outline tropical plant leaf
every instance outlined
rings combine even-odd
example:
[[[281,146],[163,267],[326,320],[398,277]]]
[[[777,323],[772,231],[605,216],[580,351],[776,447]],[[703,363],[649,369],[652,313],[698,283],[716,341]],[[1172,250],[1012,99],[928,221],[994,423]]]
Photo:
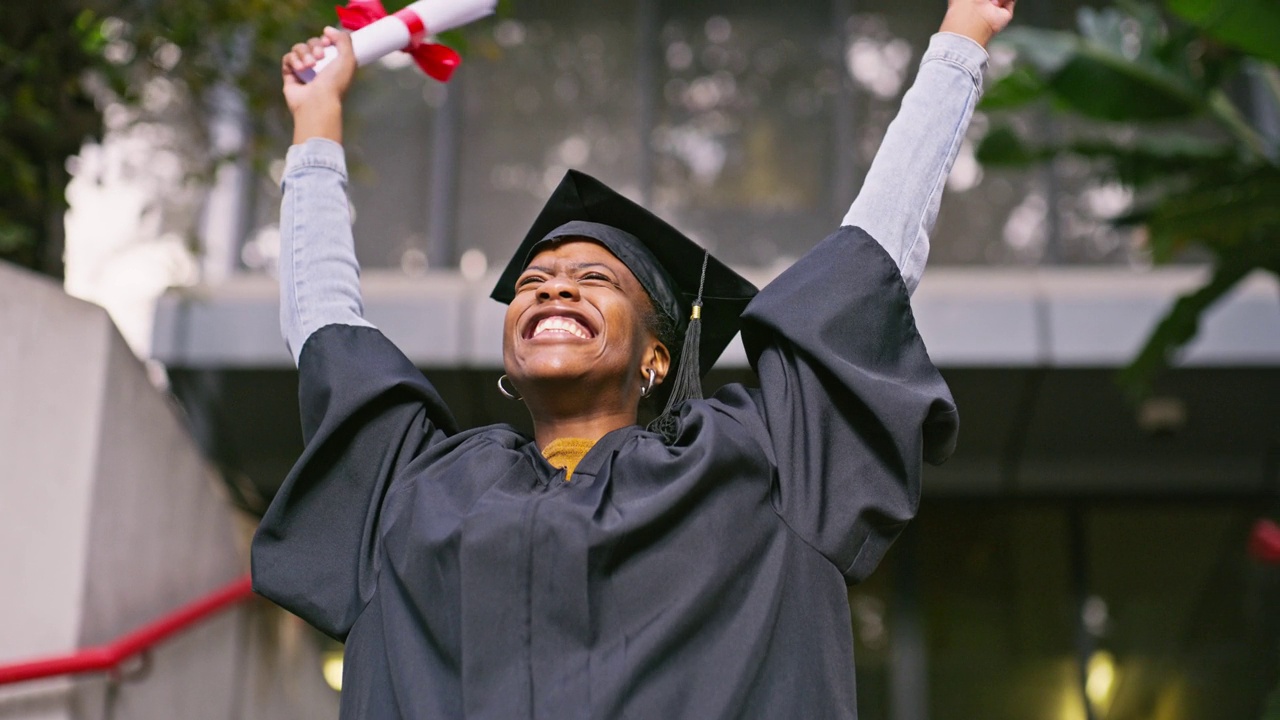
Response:
[[[1252,243],[1261,243],[1272,248],[1273,253],[1280,254],[1280,169],[1263,165],[1250,174],[1228,183],[1203,184],[1185,191],[1167,194],[1152,208],[1147,223],[1150,239],[1157,261],[1169,260],[1177,250],[1191,242],[1200,242],[1224,257]],[[1265,263],[1265,258],[1258,257],[1256,262]]]
[[[1049,87],[1055,98],[1069,109],[1091,118],[1115,122],[1149,121],[1188,118],[1200,112],[1204,107],[1203,97],[1190,84],[1154,65],[1139,64],[1099,47],[1086,45],[1060,70],[1049,79]]]
[[[984,165],[1007,167],[1026,167],[1044,161],[1044,153],[1028,145],[1015,130],[1006,125],[999,125],[989,130],[979,143],[975,153],[976,159]]]
[[[985,91],[979,107],[984,111],[1013,109],[1024,106],[1045,96],[1048,86],[1041,76],[1025,65],[1014,68],[1010,73],[991,84]]]
[[[1076,139],[1050,145],[1034,145],[1027,142],[1008,125],[996,125],[980,140],[975,157],[983,164],[1004,167],[1028,167],[1065,154],[1102,162],[1094,170],[1129,187],[1140,188],[1155,184],[1176,189],[1186,188],[1196,179],[1212,178],[1226,180],[1237,170],[1235,146],[1225,142],[1208,140],[1180,133],[1141,134],[1135,138],[1123,141],[1104,137]]]
[[[1201,29],[1222,43],[1273,63],[1280,63],[1280,2],[1272,0],[1166,0],[1166,5],[1172,13]]]
[[[1142,134],[1132,140],[1121,142],[1105,138],[1091,138],[1076,140],[1044,153],[1050,155],[1068,153],[1084,158],[1105,161],[1107,170],[1114,179],[1131,188],[1139,188],[1155,185],[1175,188],[1184,187],[1195,179],[1226,176],[1236,169],[1236,149],[1228,143],[1207,140],[1180,133],[1163,133],[1159,134]]]
[[[1224,262],[1218,264],[1211,278],[1204,286],[1179,298],[1167,314],[1161,319],[1137,356],[1118,376],[1119,385],[1135,400],[1149,395],[1156,376],[1169,365],[1177,350],[1186,345],[1198,332],[1200,320],[1204,312],[1235,286],[1254,266],[1248,262]]]
[[[1003,32],[994,41],[997,45],[1014,49],[1019,60],[1028,63],[1043,75],[1050,75],[1061,69],[1077,52],[1082,42],[1079,36],[1070,32],[1027,27],[1014,27]]]

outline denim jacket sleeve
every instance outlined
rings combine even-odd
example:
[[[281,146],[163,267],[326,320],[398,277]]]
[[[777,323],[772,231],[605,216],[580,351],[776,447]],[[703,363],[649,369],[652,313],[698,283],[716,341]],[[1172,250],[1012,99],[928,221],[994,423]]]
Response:
[[[967,37],[950,33],[936,33],[923,56],[915,82],[904,96],[898,115],[890,125],[860,191],[841,224],[860,227],[877,240],[896,262],[909,292],[913,292],[923,272],[929,249],[929,235],[936,222],[945,181],[955,160],[982,88],[982,71],[988,58],[985,49]]]
[[[289,148],[282,184],[283,196],[280,217],[281,246],[279,263],[281,331],[296,366],[306,339],[319,328],[333,324],[374,327],[362,317],[363,310],[359,282],[359,267],[355,253],[350,208],[346,192],[347,176],[343,147],[338,143],[323,139],[312,139]]]

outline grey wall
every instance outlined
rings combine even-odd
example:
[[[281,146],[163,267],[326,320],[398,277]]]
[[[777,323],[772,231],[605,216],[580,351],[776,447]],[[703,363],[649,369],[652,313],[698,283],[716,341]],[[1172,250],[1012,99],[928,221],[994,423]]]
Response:
[[[175,405],[149,382],[144,366],[130,352],[103,309],[68,297],[52,282],[0,264],[0,418],[0,664],[68,653],[80,648],[107,643],[236,579],[248,570],[245,543],[252,524],[238,517],[219,491],[223,485],[199,453]],[[164,643],[143,662],[130,663],[118,677],[88,676],[0,687],[0,718],[124,718],[151,719],[336,717],[336,696],[321,683],[316,635],[261,599],[220,616]]]

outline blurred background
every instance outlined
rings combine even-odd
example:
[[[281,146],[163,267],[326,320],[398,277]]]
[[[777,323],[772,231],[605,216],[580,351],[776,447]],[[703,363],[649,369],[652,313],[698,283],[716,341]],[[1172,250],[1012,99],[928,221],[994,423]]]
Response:
[[[869,582],[850,589],[860,717],[869,720],[1280,718],[1280,98],[1280,7],[1271,0],[1116,2],[1021,0],[1014,26],[992,48],[986,93],[949,180],[915,312],[921,333],[952,388],[964,419],[960,448],[949,464],[926,471],[920,514]],[[301,448],[294,371],[277,330],[278,187],[289,130],[278,95],[280,54],[334,19],[330,6],[308,0],[15,2],[0,47],[0,321],[11,342],[0,353],[0,555],[0,717],[336,717],[340,648],[259,599],[105,674],[46,677],[5,685],[5,666],[107,642],[246,572],[244,543]],[[513,0],[494,17],[445,37],[465,58],[452,83],[434,83],[399,55],[362,70],[348,102],[347,154],[367,313],[436,382],[464,426],[505,421],[527,429],[522,406],[499,397],[501,307],[486,298],[502,263],[566,168],[584,169],[657,212],[762,284],[834,229],[850,203],[946,6],[936,0]],[[743,352],[733,345],[707,384],[753,380]]]

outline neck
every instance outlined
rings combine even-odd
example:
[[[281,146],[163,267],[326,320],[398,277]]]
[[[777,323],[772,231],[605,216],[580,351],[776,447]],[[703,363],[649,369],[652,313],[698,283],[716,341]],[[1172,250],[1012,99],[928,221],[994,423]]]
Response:
[[[541,450],[554,440],[562,438],[581,438],[594,442],[614,430],[636,424],[637,414],[633,409],[630,413],[602,411],[570,416],[541,416],[533,412],[534,436],[537,445]]]
[[[637,423],[638,397],[619,397],[616,392],[583,392],[581,387],[571,385],[567,387],[547,387],[531,388],[531,393],[524,398],[533,420],[535,441],[540,449],[558,438],[579,438],[596,441],[611,431]]]

